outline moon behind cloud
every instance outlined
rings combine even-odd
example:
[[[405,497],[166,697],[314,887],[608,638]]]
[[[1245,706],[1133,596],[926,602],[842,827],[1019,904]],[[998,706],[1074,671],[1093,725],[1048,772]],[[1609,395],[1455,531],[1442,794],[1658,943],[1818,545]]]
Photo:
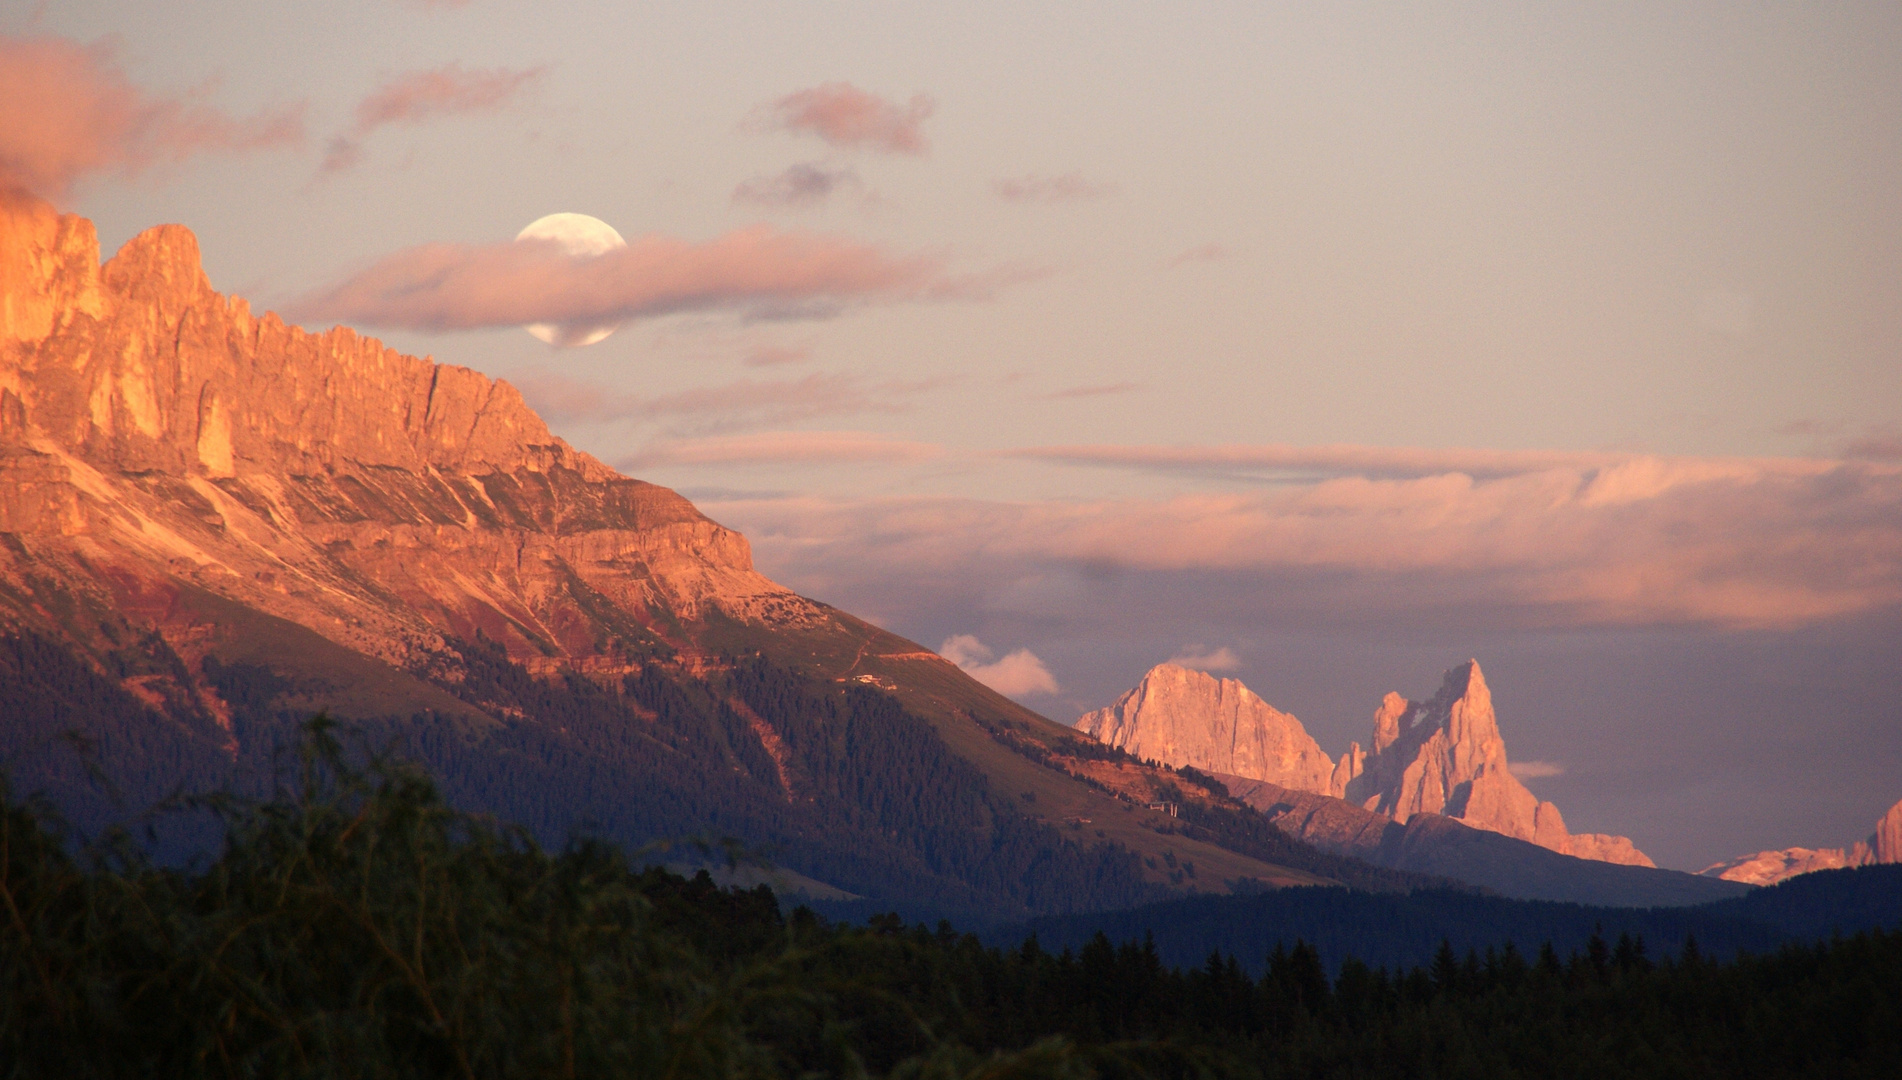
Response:
[[[588,215],[573,213],[555,213],[537,219],[520,231],[515,240],[540,239],[556,241],[566,255],[582,257],[596,256],[627,246],[623,237],[607,223]],[[600,342],[621,327],[621,321],[610,324],[588,324],[580,325],[537,323],[523,326],[529,333],[543,341],[559,347],[580,347]]]

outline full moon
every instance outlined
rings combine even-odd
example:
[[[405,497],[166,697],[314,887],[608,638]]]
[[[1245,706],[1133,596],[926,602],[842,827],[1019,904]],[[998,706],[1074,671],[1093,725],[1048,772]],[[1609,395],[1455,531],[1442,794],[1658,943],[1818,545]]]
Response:
[[[573,213],[554,213],[533,221],[518,234],[517,240],[539,239],[556,241],[566,255],[579,257],[593,257],[627,246],[622,236],[605,222],[588,215]],[[539,323],[526,325],[524,329],[544,342],[565,347],[587,346],[602,340],[620,328],[621,322],[610,324],[587,324],[583,325]]]

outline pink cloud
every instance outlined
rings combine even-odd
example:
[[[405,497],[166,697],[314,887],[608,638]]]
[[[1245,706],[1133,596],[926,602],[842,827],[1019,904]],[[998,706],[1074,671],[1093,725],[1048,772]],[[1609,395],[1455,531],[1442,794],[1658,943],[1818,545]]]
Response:
[[[1118,193],[1116,185],[1089,181],[1075,171],[1054,177],[1031,174],[1013,178],[1001,178],[993,181],[992,187],[995,194],[1006,201],[1020,203],[1049,203],[1089,201],[1105,198]]]
[[[1225,260],[1233,254],[1228,248],[1218,243],[1208,243],[1182,252],[1167,261],[1166,267],[1173,268],[1193,263],[1204,263]]]
[[[1059,685],[1042,660],[1027,648],[1021,648],[999,658],[974,635],[962,634],[950,637],[939,646],[939,653],[977,680],[1001,694],[1012,697],[1059,693]]]
[[[89,174],[115,171],[131,174],[158,163],[174,163],[206,151],[242,151],[301,143],[304,136],[302,104],[241,119],[188,98],[148,94],[133,85],[119,67],[113,46],[104,42],[86,46],[60,38],[0,37],[0,189],[14,188],[52,197],[63,197],[77,180]]]
[[[935,101],[920,93],[903,105],[874,95],[845,82],[831,82],[784,96],[757,108],[744,126],[755,131],[781,130],[814,134],[832,146],[844,148],[864,148],[882,152],[921,155],[929,150],[921,125],[935,112]]]
[[[616,464],[629,469],[665,465],[733,465],[836,462],[913,462],[937,457],[943,450],[936,444],[894,439],[883,435],[859,431],[773,431],[721,437],[661,440]]]
[[[862,191],[864,186],[855,172],[848,168],[830,169],[812,162],[792,165],[776,176],[751,178],[737,186],[732,195],[732,202],[780,208],[804,208],[821,204],[840,188],[854,188]]]
[[[458,62],[438,68],[404,73],[384,84],[358,104],[356,130],[359,135],[389,123],[414,122],[438,117],[493,109],[506,103],[525,84],[542,76],[546,68],[464,70]]]
[[[1530,471],[1495,470],[1488,479],[1457,471],[1413,476],[1339,475],[1247,494],[1193,494],[1164,499],[1008,502],[946,499],[784,500],[719,505],[722,519],[770,538],[759,550],[770,573],[776,556],[791,559],[791,575],[838,581],[850,576],[1030,577],[1053,565],[1150,575],[1219,575],[1227,582],[1255,581],[1265,595],[1308,597],[1331,618],[1384,623],[1406,613],[1485,609],[1496,623],[1530,625],[1713,625],[1729,627],[1787,627],[1902,606],[1902,468],[1854,462],[1636,458],[1603,466],[1566,465]],[[1398,451],[1365,447],[1376,460]]]
[[[395,123],[415,123],[440,117],[488,111],[502,107],[524,87],[544,74],[545,66],[528,69],[503,68],[466,70],[454,62],[438,68],[408,72],[389,80],[358,103],[355,125],[349,134],[332,140],[321,171],[336,172],[352,167],[361,159],[361,142],[377,128]]]
[[[440,332],[544,323],[588,326],[687,311],[724,310],[757,316],[827,313],[847,304],[875,300],[936,299],[984,296],[995,287],[988,278],[950,278],[936,257],[893,255],[871,245],[760,226],[737,231],[700,244],[654,234],[635,238],[625,248],[589,258],[568,257],[552,242],[526,241],[481,245],[433,244],[400,251],[333,286],[300,299],[289,308],[293,319]]]

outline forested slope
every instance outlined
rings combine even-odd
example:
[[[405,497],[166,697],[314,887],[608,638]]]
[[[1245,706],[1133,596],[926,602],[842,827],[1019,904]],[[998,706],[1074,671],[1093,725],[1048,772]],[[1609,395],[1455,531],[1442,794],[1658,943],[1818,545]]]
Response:
[[[612,846],[581,845],[550,855],[523,833],[450,811],[421,774],[381,762],[359,772],[320,727],[294,757],[286,791],[266,803],[216,798],[200,808],[225,822],[229,841],[217,860],[190,874],[152,868],[126,848],[92,848],[76,860],[45,818],[0,789],[0,1075],[12,1077],[513,1076],[1298,1077],[1892,1077],[1902,1070],[1902,935],[1876,931],[1724,962],[1691,942],[1669,953],[1634,936],[1594,934],[1570,955],[1549,946],[1464,953],[1445,945],[1427,964],[1401,971],[1345,960],[1335,976],[1305,942],[1271,953],[1259,978],[1230,955],[1175,969],[1152,946],[1093,937],[1074,951],[1028,942],[990,949],[971,936],[880,917],[861,927],[826,924],[802,909],[785,918],[769,890],[721,891],[708,881],[634,869]]]

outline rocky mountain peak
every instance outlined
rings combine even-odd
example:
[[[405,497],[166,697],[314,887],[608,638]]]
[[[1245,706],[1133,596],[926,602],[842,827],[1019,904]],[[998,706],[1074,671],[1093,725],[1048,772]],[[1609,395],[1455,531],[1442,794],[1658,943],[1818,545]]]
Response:
[[[1626,838],[1594,834],[1570,835],[1556,806],[1538,799],[1512,774],[1489,687],[1476,659],[1448,669],[1436,694],[1427,702],[1414,702],[1389,692],[1374,713],[1372,751],[1342,787],[1343,798],[1402,823],[1418,813],[1444,814],[1471,826],[1523,839],[1566,854],[1609,861],[1652,865]]]
[[[1898,800],[1878,822],[1875,830],[1866,842],[1870,852],[1870,862],[1888,864],[1902,862],[1902,800]]]
[[[1337,763],[1329,760],[1296,719],[1273,708],[1238,681],[1166,664],[1153,668],[1112,706],[1082,716],[1076,728],[1140,757],[1340,799],[1401,824],[1420,814],[1438,814],[1580,858],[1645,866],[1654,865],[1627,838],[1600,834],[1570,834],[1556,805],[1537,799],[1511,772],[1489,688],[1476,659],[1445,671],[1439,690],[1425,703],[1388,692],[1374,713],[1370,752],[1352,743]]]
[[[1295,717],[1275,709],[1238,680],[1222,678],[1166,662],[1153,668],[1112,706],[1082,716],[1074,725],[1080,730],[1136,756],[1169,764],[1259,779],[1301,791],[1328,792],[1335,765]]]
[[[15,341],[38,342],[53,332],[60,318],[78,315],[97,317],[103,309],[99,283],[98,239],[92,222],[76,215],[61,215],[48,203],[29,196],[0,190],[0,348]]]
[[[1410,725],[1415,705],[1396,692],[1388,692],[1375,712],[1372,743],[1373,753],[1379,754],[1399,740],[1404,725]]]
[[[1499,733],[1490,690],[1477,660],[1470,660],[1445,672],[1440,690],[1422,712],[1422,716],[1445,715],[1447,731],[1456,745],[1469,749],[1490,763],[1496,750],[1497,761],[1504,768],[1504,745]]]
[[[101,269],[101,278],[106,288],[117,296],[163,311],[177,313],[203,304],[214,292],[202,266],[197,236],[188,228],[178,224],[167,224],[146,229],[127,242]]]
[[[597,654],[605,643],[648,638],[717,610],[739,619],[806,620],[820,610],[755,573],[745,538],[708,520],[676,493],[623,476],[554,436],[513,386],[472,370],[405,355],[343,327],[313,334],[212,290],[191,230],[171,224],[140,233],[102,267],[92,224],[34,199],[0,198],[0,527],[25,545],[0,554],[0,582],[55,582],[104,611],[122,607],[125,593],[200,589],[315,629],[351,649],[407,667],[431,662],[447,634],[471,638],[478,630],[537,663]],[[32,621],[49,608],[25,590],[18,614],[0,604],[0,622]]]

